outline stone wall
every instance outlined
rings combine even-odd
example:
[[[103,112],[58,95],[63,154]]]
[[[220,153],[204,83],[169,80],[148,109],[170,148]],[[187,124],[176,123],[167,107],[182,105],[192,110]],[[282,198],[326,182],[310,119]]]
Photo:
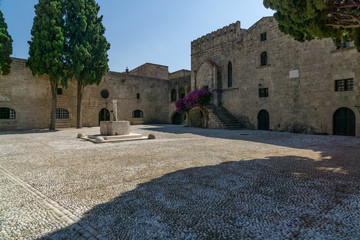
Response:
[[[169,81],[161,79],[130,75],[125,73],[108,72],[100,84],[85,87],[82,105],[83,121],[83,127],[99,126],[99,112],[104,108],[109,111],[113,110],[112,100],[118,100],[118,119],[131,121],[133,123],[169,123],[168,94],[168,89]],[[30,70],[25,66],[25,60],[19,59],[13,59],[11,73],[6,76],[0,76],[0,107],[10,108],[16,110],[16,120],[10,120],[0,119],[0,130],[39,129],[44,128],[48,128],[50,124],[51,101],[50,82],[46,77],[36,77],[32,75]],[[57,120],[57,125],[61,124],[72,127],[76,127],[76,81],[70,81],[68,88],[62,90],[62,95],[57,95],[57,108],[61,108],[66,109],[69,113],[69,119]],[[143,113],[143,118],[132,118],[132,112],[140,109]],[[101,93],[102,90],[106,90],[110,93],[107,99],[102,98]]]
[[[278,30],[277,23],[272,17],[265,17],[248,29],[241,29],[238,22],[194,41],[192,43],[191,65],[192,69],[192,87],[196,88],[196,83],[207,81],[217,76],[215,88],[221,94],[219,103],[226,108],[235,116],[239,118],[247,118],[250,125],[258,126],[258,114],[263,108],[270,114],[270,129],[280,131],[299,131],[307,133],[333,133],[333,113],[342,106],[350,109],[356,114],[356,135],[360,137],[360,115],[355,105],[360,105],[359,94],[360,55],[354,47],[337,50],[333,43],[330,39],[317,40],[301,43],[282,33]],[[335,92],[335,80],[345,79],[354,78],[354,91]],[[260,56],[266,50],[269,64],[261,67]],[[228,63],[232,62],[232,86],[228,87]],[[216,63],[218,73],[214,73],[213,69],[203,67],[208,61]],[[269,96],[259,98],[259,88],[268,88]],[[260,38],[261,33],[266,33],[266,40],[262,42]]]
[[[169,78],[168,66],[159,65],[150,63],[146,63],[130,71],[130,74],[133,75],[142,76],[151,78],[155,78],[168,80]]]
[[[176,112],[175,101],[171,101],[171,93],[174,89],[176,92],[176,100],[179,100],[181,97],[181,91],[185,91],[185,98],[191,91],[191,77],[189,74],[185,74],[185,76],[177,78],[174,78],[169,80],[168,97],[169,110],[169,114],[168,118],[170,123],[173,123],[174,118],[177,113]]]

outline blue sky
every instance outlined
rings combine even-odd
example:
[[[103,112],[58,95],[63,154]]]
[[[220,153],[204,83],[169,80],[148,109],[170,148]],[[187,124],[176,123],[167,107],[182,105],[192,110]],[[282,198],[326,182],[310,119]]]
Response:
[[[169,66],[170,73],[181,69],[190,69],[191,55],[190,47],[191,41],[208,33],[239,20],[242,28],[248,28],[264,16],[271,16],[273,12],[263,7],[262,0],[173,0],[96,0],[100,6],[100,14],[104,15],[103,22],[106,29],[105,35],[112,46],[108,53],[110,70],[121,72],[128,66],[130,70],[147,62]],[[8,25],[8,30],[13,39],[13,57],[28,58],[28,42],[31,37],[30,33],[34,16],[34,6],[39,0],[0,0],[0,8]]]

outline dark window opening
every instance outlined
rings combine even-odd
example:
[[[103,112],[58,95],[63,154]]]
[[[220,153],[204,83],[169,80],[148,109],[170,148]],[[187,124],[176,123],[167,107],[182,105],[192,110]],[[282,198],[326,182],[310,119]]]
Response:
[[[102,90],[101,92],[101,96],[103,99],[107,99],[109,96],[109,92],[106,90]]]
[[[228,87],[232,87],[232,64],[230,61],[228,64]]]
[[[140,94],[138,92],[136,95],[137,100],[138,99],[140,99]]]
[[[143,112],[140,110],[135,110],[134,112],[133,110],[132,117],[133,118],[143,118]]]
[[[335,91],[353,91],[353,79],[345,79],[341,80],[336,80],[335,83]]]
[[[57,95],[62,95],[62,88],[57,88]]]
[[[69,119],[69,112],[66,110],[61,108],[57,108],[56,111],[56,119]]]
[[[182,88],[180,90],[180,99],[186,98],[185,97],[185,90],[186,89]]]
[[[268,97],[268,88],[259,88],[259,95],[260,99],[262,97]]]
[[[266,41],[267,39],[267,34],[266,33],[262,33],[260,36],[261,41]]]
[[[175,89],[174,88],[171,92],[171,101],[176,101],[177,97],[176,94],[177,94]]]
[[[0,108],[0,119],[16,119],[16,114],[14,110],[9,108]]]
[[[266,51],[262,53],[261,56],[261,66],[265,66],[268,65],[267,52]]]

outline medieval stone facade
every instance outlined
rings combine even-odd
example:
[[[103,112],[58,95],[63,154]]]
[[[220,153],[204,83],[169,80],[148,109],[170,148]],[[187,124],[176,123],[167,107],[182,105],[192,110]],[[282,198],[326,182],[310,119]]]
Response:
[[[147,63],[133,70],[122,73],[109,72],[98,86],[94,85],[86,87],[83,99],[83,126],[98,126],[100,120],[110,120],[112,116],[112,100],[118,100],[117,111],[119,120],[129,120],[132,124],[151,123],[171,123],[180,124],[184,122],[185,116],[175,112],[175,101],[188,95],[190,91],[204,87],[209,88],[213,94],[213,106],[207,109],[208,127],[225,128],[226,124],[216,117],[218,112],[234,117],[229,126],[245,126],[251,129],[257,129],[322,134],[332,134],[360,136],[360,55],[352,45],[347,43],[340,48],[336,47],[330,39],[317,40],[301,43],[282,33],[278,29],[276,21],[271,17],[265,17],[248,29],[242,29],[239,21],[193,41],[191,45],[191,71],[182,70],[169,74],[167,66]],[[0,76],[0,130],[39,129],[49,127],[51,103],[50,82],[44,77],[35,77],[25,65],[25,60],[14,59],[10,76]],[[57,118],[57,127],[76,127],[76,82],[70,82],[68,88],[58,89]],[[234,119],[243,122],[239,125],[234,125]]]
[[[99,85],[92,85],[85,88],[82,105],[83,119],[83,127],[99,126],[99,120],[110,120],[112,116],[113,100],[118,100],[117,108],[118,118],[122,120],[129,120],[132,124],[151,123],[170,123],[175,111],[174,102],[170,100],[171,93],[169,86],[179,89],[185,88],[185,81],[190,87],[190,73],[183,76],[179,73],[188,72],[184,70],[174,73],[175,79],[169,79],[168,67],[154,64],[145,64],[134,71],[126,73],[108,72]],[[25,59],[13,59],[11,73],[6,76],[0,76],[0,125],[0,130],[44,129],[49,127],[50,122],[51,102],[50,81],[45,77],[33,76],[30,70],[25,65]],[[59,87],[57,98],[57,114],[56,127],[76,127],[76,82],[70,81],[67,88]],[[139,70],[139,76],[135,72]]]
[[[241,29],[239,21],[235,23],[204,36],[192,42],[191,47],[192,89],[206,87],[213,91],[214,99],[214,104],[224,107],[250,128],[257,129],[323,134],[355,135],[360,137],[360,81],[360,55],[351,44],[345,44],[339,50],[330,39],[317,40],[301,43],[280,32],[277,26],[277,22],[271,17],[265,17],[248,29]]]

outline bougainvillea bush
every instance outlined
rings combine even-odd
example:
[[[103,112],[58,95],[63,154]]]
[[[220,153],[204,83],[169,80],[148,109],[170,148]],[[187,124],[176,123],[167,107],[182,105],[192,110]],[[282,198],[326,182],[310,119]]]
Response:
[[[189,111],[193,108],[197,107],[201,107],[206,105],[210,103],[212,97],[212,93],[209,90],[205,89],[202,89],[191,92],[186,98],[182,99],[179,100],[175,102],[176,110],[179,113],[181,113]]]

